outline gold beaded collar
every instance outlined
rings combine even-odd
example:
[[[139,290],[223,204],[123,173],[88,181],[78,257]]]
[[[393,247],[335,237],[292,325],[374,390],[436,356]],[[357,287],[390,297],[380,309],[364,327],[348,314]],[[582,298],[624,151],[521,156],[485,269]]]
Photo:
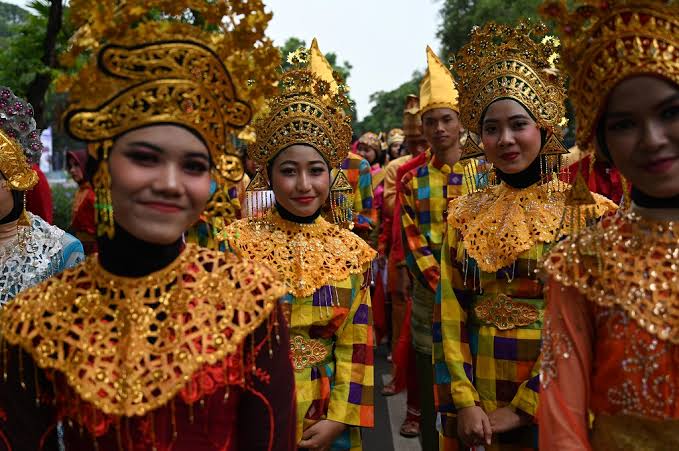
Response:
[[[330,283],[341,281],[353,274],[360,274],[367,270],[376,253],[367,243],[353,233],[328,222],[320,216],[313,224],[299,224],[282,219],[278,213],[273,212],[262,219],[245,219],[234,222],[223,231],[222,237],[236,253],[276,269],[286,284],[289,293],[297,297],[310,296],[319,288]]]
[[[562,225],[568,184],[556,181],[543,184],[536,184],[524,189],[514,188],[504,183],[481,191],[462,196],[451,201],[448,208],[448,224],[461,232],[467,255],[476,261],[481,271],[494,272],[511,264],[522,254],[539,242],[546,243],[556,242],[560,229],[568,230],[568,217]],[[597,217],[616,209],[615,204],[602,196],[594,194],[597,203],[595,210]]]
[[[92,255],[85,262],[24,292],[7,305],[0,314],[0,331],[3,340],[2,353],[8,353],[6,343],[23,348],[41,368],[62,372],[68,383],[81,398],[106,414],[121,416],[144,415],[171,400],[203,365],[216,363],[240,350],[245,338],[270,316],[284,290],[271,271],[258,264],[243,261],[235,256],[188,245],[180,256],[165,269],[140,278],[118,277],[105,271]]]
[[[575,288],[590,301],[604,307],[620,307],[644,329],[661,340],[679,344],[679,279],[677,275],[679,266],[679,223],[671,221],[661,221],[644,218],[630,211],[605,220],[599,225],[584,230],[576,236],[564,241],[554,248],[544,263],[544,271],[562,285]]]

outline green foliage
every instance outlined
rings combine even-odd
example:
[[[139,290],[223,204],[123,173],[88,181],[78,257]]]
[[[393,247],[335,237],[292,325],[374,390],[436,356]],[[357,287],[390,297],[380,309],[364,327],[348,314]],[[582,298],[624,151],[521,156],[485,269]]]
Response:
[[[68,230],[71,222],[72,208],[72,204],[77,187],[64,184],[56,183],[52,185],[51,184],[53,205],[53,215],[54,225],[55,225],[63,230]]]
[[[0,2],[0,45],[4,43],[3,38],[11,37],[11,28],[24,22],[28,19],[29,13],[20,7],[15,5],[2,2]]]
[[[418,71],[414,71],[411,79],[392,91],[379,91],[371,94],[370,101],[375,103],[370,112],[362,121],[355,124],[354,129],[354,133],[357,137],[368,131],[372,131],[378,133],[381,131],[386,132],[393,128],[402,127],[404,109],[406,96],[412,94],[419,95],[419,84],[423,74]]]
[[[453,56],[468,40],[471,29],[475,26],[481,26],[490,20],[498,23],[513,24],[521,17],[539,19],[538,8],[543,0],[514,0],[510,2],[505,0],[444,0],[439,13],[443,19],[436,35],[442,42],[442,55],[446,58]]]

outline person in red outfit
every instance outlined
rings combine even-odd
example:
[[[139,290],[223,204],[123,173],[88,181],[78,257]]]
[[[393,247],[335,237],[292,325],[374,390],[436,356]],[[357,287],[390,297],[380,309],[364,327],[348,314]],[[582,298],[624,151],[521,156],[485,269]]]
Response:
[[[91,184],[86,175],[86,171],[87,155],[85,150],[75,150],[67,152],[67,169],[72,178],[78,185],[78,189],[73,198],[71,223],[69,227],[69,232],[78,238],[83,245],[86,255],[97,251],[96,240],[95,209],[95,194]]]
[[[33,164],[32,168],[38,175],[38,183],[34,188],[26,192],[26,210],[39,216],[49,224],[53,224],[53,210],[52,193],[47,178],[40,168],[38,164]]]

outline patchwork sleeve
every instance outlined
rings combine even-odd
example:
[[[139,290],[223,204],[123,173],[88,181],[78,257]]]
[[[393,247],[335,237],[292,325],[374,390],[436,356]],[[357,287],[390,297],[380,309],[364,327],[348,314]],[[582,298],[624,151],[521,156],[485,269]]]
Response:
[[[440,277],[440,268],[435,256],[430,248],[427,240],[420,231],[418,215],[428,215],[428,212],[422,212],[417,207],[417,202],[415,199],[414,179],[404,180],[403,190],[400,192],[401,200],[401,219],[403,228],[402,233],[403,233],[405,257],[410,269],[422,284],[428,287],[434,292],[436,292]]]
[[[370,165],[367,160],[363,159],[359,166],[358,188],[354,195],[354,210],[357,214],[355,219],[356,225],[360,228],[372,227],[376,223],[377,213],[373,208],[373,199],[372,178]]]
[[[516,394],[511,402],[511,406],[524,412],[532,417],[535,417],[537,413],[539,395],[540,375],[540,358],[535,363],[531,371],[531,377],[520,385]]]
[[[473,384],[473,368],[467,324],[467,313],[457,296],[472,296],[473,294],[460,291],[456,294],[455,288],[463,286],[462,278],[456,258],[458,251],[457,231],[449,227],[444,239],[441,256],[441,278],[437,290],[433,316],[433,337],[434,391],[437,410],[442,413],[453,413],[462,408],[478,405],[481,400]]]
[[[352,289],[355,294],[349,313],[343,325],[339,328],[334,350],[336,365],[335,382],[331,391],[327,419],[354,426],[373,427],[374,423],[374,409],[373,392],[374,388],[373,337],[371,302],[369,288],[362,283],[364,277],[358,276],[352,276]]]

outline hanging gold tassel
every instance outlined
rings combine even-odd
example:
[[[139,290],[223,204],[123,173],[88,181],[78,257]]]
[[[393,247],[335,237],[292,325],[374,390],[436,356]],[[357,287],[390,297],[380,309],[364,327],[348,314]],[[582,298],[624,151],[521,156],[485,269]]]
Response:
[[[31,238],[31,233],[32,233],[30,217],[28,215],[26,207],[26,193],[22,192],[23,209],[17,222],[16,229],[17,227],[17,237],[20,253],[25,254],[28,250],[28,244]]]
[[[339,170],[330,188],[330,205],[334,223],[346,228],[353,229],[353,214],[352,210],[354,199],[353,189],[346,176],[343,171]]]
[[[95,221],[97,224],[97,236],[101,237],[106,235],[109,239],[113,239],[115,228],[114,229],[113,209],[111,195],[111,180],[108,161],[110,148],[112,147],[112,141],[108,140],[102,143],[101,148],[101,156],[99,162],[99,166],[93,178],[93,186],[95,193]]]
[[[255,175],[246,188],[246,200],[248,216],[249,218],[260,219],[266,216],[272,207],[274,199],[274,196],[266,173],[260,169],[258,169]]]

